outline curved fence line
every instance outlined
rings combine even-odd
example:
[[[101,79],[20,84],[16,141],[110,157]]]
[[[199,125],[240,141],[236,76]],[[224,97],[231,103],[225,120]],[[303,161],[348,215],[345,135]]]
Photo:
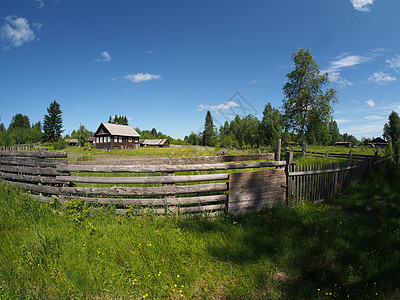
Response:
[[[121,165],[109,159],[108,164],[95,164],[91,161],[75,163],[67,161],[67,151],[57,151],[37,150],[39,151],[0,151],[0,174],[3,181],[30,192],[37,199],[50,202],[56,199],[62,203],[72,199],[76,199],[99,205],[112,204],[116,206],[119,212],[133,211],[143,213],[150,210],[159,214],[179,213],[240,213],[258,211],[264,207],[288,202],[293,203],[304,200],[316,202],[326,199],[330,196],[339,193],[353,181],[375,165],[385,160],[377,156],[365,158],[363,161],[350,159],[347,163],[309,166],[297,166],[293,161],[293,153],[288,153],[286,161],[266,161],[278,155],[272,153],[253,155],[243,155],[219,157],[172,158],[160,158],[159,164],[153,164],[155,157],[124,159]]]

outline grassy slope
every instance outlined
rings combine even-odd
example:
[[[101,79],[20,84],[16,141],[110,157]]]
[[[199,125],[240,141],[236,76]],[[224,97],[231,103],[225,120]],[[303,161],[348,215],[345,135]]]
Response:
[[[345,195],[330,199],[327,203],[316,205],[301,203],[293,207],[279,206],[258,213],[231,218],[223,217],[215,220],[201,219],[187,219],[182,216],[172,216],[167,218],[116,216],[111,209],[94,211],[81,207],[72,207],[66,211],[37,202],[14,188],[0,183],[0,299],[136,299],[140,298],[163,299],[193,298],[205,299],[322,299],[331,297],[361,299],[398,299],[400,260],[400,170],[393,169],[373,176],[352,186]]]

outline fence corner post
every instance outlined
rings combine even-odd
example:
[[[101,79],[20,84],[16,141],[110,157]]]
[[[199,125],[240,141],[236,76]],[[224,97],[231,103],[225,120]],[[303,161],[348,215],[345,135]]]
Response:
[[[326,159],[329,158],[329,150],[326,150],[326,156],[325,157]]]

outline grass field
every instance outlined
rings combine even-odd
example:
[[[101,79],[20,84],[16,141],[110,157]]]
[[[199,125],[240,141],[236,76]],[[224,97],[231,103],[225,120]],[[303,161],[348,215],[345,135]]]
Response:
[[[400,169],[389,165],[385,170],[370,175],[363,181],[357,182],[345,194],[318,205],[300,203],[292,207],[277,206],[258,213],[234,217],[221,217],[212,220],[207,218],[195,219],[177,215],[167,217],[143,216],[116,216],[112,207],[93,211],[78,201],[70,203],[66,209],[37,202],[13,187],[0,183],[0,299],[264,299],[398,299],[400,283]]]

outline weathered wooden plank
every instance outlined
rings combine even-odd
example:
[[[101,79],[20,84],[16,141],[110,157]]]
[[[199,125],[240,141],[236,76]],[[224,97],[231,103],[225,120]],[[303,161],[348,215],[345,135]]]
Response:
[[[286,181],[285,170],[281,169],[271,170],[240,173],[233,173],[230,175],[229,186],[228,209],[228,213],[236,213],[239,211],[258,211],[270,203],[282,203],[284,200],[284,188]]]
[[[36,175],[51,175],[49,176],[65,175],[66,173],[60,171],[55,168],[35,167],[28,167],[14,166],[10,166],[0,165],[0,171],[4,172],[15,173],[29,174]]]
[[[55,151],[41,150],[37,150],[35,151],[0,151],[0,156],[6,156],[27,157],[48,158],[67,158],[67,152],[65,151]]]
[[[224,213],[223,210],[216,210],[211,207],[209,211],[204,209],[199,211],[185,211],[177,210],[177,208],[169,209],[168,208],[167,214],[164,208],[149,208],[135,209],[134,212],[135,215],[141,215],[150,214],[163,215],[168,214],[181,213],[190,216],[195,216],[193,217],[201,216],[201,217],[205,216],[213,218]],[[117,209],[115,210],[116,214],[118,214],[123,215],[127,213],[127,209]]]
[[[158,176],[136,177],[101,177],[79,176],[57,176],[57,180],[65,182],[95,183],[106,184],[149,184],[154,183],[167,184],[176,183],[191,182],[210,181],[225,180],[229,179],[229,174],[207,174],[205,175],[198,175],[176,176]]]
[[[238,155],[226,156],[210,156],[188,157],[165,157],[143,156],[133,156],[129,158],[117,159],[113,159],[105,158],[99,161],[78,161],[70,162],[71,165],[140,165],[174,165],[197,164],[223,163],[230,162],[240,162],[249,161],[266,160],[270,160],[274,159],[274,153],[266,153],[264,154]]]
[[[287,163],[283,161],[269,161],[267,162],[234,163],[224,164],[215,164],[193,165],[138,165],[134,166],[128,165],[71,165],[59,166],[56,168],[60,171],[81,172],[133,172],[145,173],[166,172],[202,171],[207,171],[230,170],[236,169],[257,168],[272,167],[283,166]]]
[[[298,172],[291,172],[290,171],[289,176],[295,176],[310,175],[326,173],[333,173],[342,171],[347,170],[349,170],[357,168],[357,166],[350,166],[346,167],[341,167],[332,169],[322,170],[310,170]]]
[[[138,196],[167,195],[183,194],[200,193],[215,192],[220,191],[227,191],[228,189],[227,183],[213,183],[211,184],[202,184],[183,186],[174,186],[152,187],[108,187],[104,188],[100,187],[63,187],[62,190],[63,193],[79,194],[92,195],[119,196]]]
[[[91,203],[96,204],[111,204],[129,206],[127,205],[142,206],[150,206],[148,205],[161,206],[168,205],[172,206],[191,205],[208,203],[219,202],[225,202],[228,198],[228,194],[223,194],[219,195],[203,196],[192,197],[170,198],[142,198],[138,199],[132,198],[104,198],[92,197],[70,196],[66,196],[67,199],[77,199]]]
[[[26,182],[31,183],[53,184],[59,184],[66,183],[56,179],[55,177],[40,176],[30,175],[17,174],[9,173],[5,173],[1,172],[1,176],[3,179],[7,179],[9,180]]]
[[[72,194],[93,195],[118,196],[142,196],[167,195],[201,193],[214,192],[227,191],[228,187],[227,183],[200,184],[196,185],[184,186],[147,187],[109,187],[105,188],[95,187],[56,187],[43,185],[39,185],[10,181],[6,181],[7,183],[15,185],[23,189],[39,193],[55,195],[65,195]]]
[[[7,165],[16,165],[25,166],[46,167],[55,167],[58,165],[62,164],[66,165],[68,160],[64,159],[54,159],[34,158],[12,157],[0,157],[0,164]]]
[[[24,190],[40,193],[48,194],[53,195],[58,195],[62,194],[62,188],[60,187],[51,186],[43,185],[39,185],[27,183],[18,182],[3,180],[7,183],[18,187]]]

